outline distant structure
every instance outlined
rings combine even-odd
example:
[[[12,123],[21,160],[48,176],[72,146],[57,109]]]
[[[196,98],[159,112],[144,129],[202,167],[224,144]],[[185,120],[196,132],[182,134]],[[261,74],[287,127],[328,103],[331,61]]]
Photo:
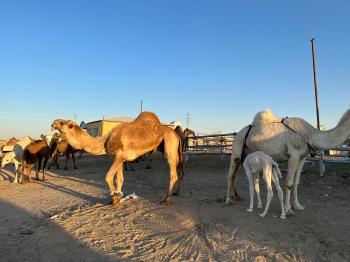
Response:
[[[170,122],[170,126],[171,125],[175,127],[178,126],[182,126],[181,121],[177,120],[178,121],[174,121]]]
[[[82,125],[84,124],[86,126],[86,130],[90,135],[95,137],[104,135],[111,131],[113,128],[122,124],[131,122],[135,119],[134,117],[118,116],[113,116],[115,117],[105,118],[103,116],[103,119],[90,122],[86,122],[85,124],[84,120],[80,125],[83,129]],[[175,128],[177,124],[178,123],[182,124],[178,121],[174,121],[170,123],[163,123],[161,124]]]
[[[186,114],[186,128],[189,128],[190,114],[188,111]]]

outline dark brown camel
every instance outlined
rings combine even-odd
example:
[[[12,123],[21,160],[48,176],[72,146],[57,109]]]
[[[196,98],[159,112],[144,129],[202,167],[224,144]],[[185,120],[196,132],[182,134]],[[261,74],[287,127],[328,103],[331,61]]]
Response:
[[[187,140],[189,135],[191,135],[195,136],[195,132],[187,128],[184,130],[182,130],[181,126],[176,126],[175,131],[177,133],[181,140],[183,145],[183,151],[186,151],[187,149],[188,144]]]
[[[23,184],[24,182],[24,169],[26,169],[26,173],[27,173],[29,183],[31,183],[31,170],[32,168],[36,163],[38,160],[38,165],[36,171],[36,179],[39,180],[39,174],[41,167],[42,160],[44,157],[44,160],[42,168],[43,173],[42,180],[46,179],[45,178],[45,170],[46,164],[50,156],[50,149],[46,141],[40,140],[35,140],[26,147],[23,154],[20,183]]]
[[[61,154],[66,156],[65,167],[64,169],[67,170],[67,165],[69,157],[71,154],[73,161],[74,165],[74,169],[77,169],[75,161],[75,154],[76,150],[71,146],[69,145],[67,141],[63,140],[59,141],[53,141],[52,145],[51,146],[51,159],[48,168],[49,170],[53,161],[56,165],[57,169],[59,169],[58,160],[58,156]]]

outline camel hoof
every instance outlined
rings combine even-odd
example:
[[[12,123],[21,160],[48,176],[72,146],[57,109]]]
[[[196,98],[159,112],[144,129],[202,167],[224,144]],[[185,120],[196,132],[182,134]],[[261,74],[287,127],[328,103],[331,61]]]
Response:
[[[245,211],[249,212],[253,212],[253,209],[248,209]]]
[[[258,215],[261,217],[265,217],[266,214],[262,213]]]
[[[300,204],[295,204],[294,206],[295,210],[302,211],[306,209],[306,207]]]
[[[293,216],[294,215],[294,211],[291,209],[287,209],[286,214],[288,216]]]
[[[280,218],[282,219],[286,219],[286,216],[285,215],[281,215]]]
[[[258,204],[257,207],[259,209],[260,209],[264,206],[262,204]]]
[[[172,203],[171,198],[170,197],[166,197],[163,201],[160,202],[161,205],[168,205]]]
[[[111,207],[115,206],[120,202],[121,198],[121,197],[117,195],[113,195],[111,200],[109,204],[110,204]]]
[[[150,166],[146,166],[146,169],[152,169],[152,167]]]
[[[231,197],[226,197],[226,205],[230,205],[233,204],[233,201]]]
[[[239,196],[240,195],[238,195],[234,197],[234,200],[237,201],[244,201],[244,198]]]

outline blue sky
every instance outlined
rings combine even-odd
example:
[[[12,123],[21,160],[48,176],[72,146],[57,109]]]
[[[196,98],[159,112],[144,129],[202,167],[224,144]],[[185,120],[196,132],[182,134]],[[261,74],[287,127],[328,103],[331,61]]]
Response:
[[[350,103],[348,78],[350,66],[350,4],[346,1],[132,1],[62,1],[1,1],[0,6],[0,138],[29,135],[36,136],[47,132],[52,121],[57,118],[73,119],[75,113],[79,122],[93,120],[115,115],[138,116],[141,98],[144,102],[144,109],[155,112],[163,121],[181,120],[185,124],[186,112],[191,113],[190,128],[202,132],[233,132],[250,123],[255,113],[264,108],[270,108],[280,116],[298,116],[316,124],[310,38],[315,37],[316,43],[321,121],[328,128],[332,128]]]

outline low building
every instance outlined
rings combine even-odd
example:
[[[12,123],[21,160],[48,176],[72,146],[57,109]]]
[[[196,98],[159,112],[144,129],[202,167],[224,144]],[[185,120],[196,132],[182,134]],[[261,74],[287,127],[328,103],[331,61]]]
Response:
[[[108,133],[115,127],[125,123],[129,123],[133,121],[134,121],[135,118],[131,117],[119,116],[114,116],[116,117],[112,117],[85,123],[84,121],[84,125],[86,126],[86,130],[90,135],[95,137],[102,136],[103,136]],[[169,126],[173,128],[175,128],[174,124],[178,124],[178,121],[175,121],[171,123],[161,123],[164,125]]]

